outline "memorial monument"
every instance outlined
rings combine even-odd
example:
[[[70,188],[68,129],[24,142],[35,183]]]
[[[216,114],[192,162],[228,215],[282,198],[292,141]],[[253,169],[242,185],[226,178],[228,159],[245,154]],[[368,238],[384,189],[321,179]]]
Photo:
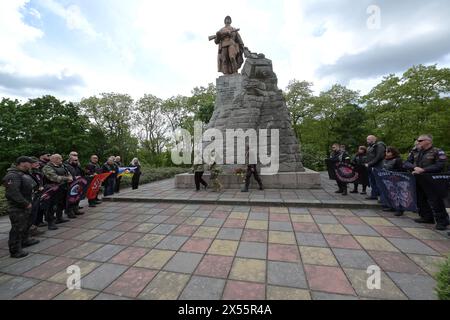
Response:
[[[289,113],[282,92],[277,85],[278,79],[273,70],[272,61],[266,58],[264,54],[253,53],[245,47],[238,30],[231,26],[231,18],[227,16],[225,20],[225,26],[217,32],[215,36],[211,36],[208,40],[214,40],[218,47],[218,71],[224,74],[216,80],[216,87],[217,93],[214,112],[207,127],[220,130],[225,138],[227,130],[256,130],[267,129],[268,140],[272,140],[271,129],[277,129],[279,134],[279,155],[278,160],[279,164],[278,173],[267,175],[262,174],[263,186],[268,189],[299,189],[320,188],[320,174],[304,168],[301,161],[299,143],[292,127]],[[240,188],[242,184],[242,178],[234,173],[237,167],[245,168],[245,165],[233,164],[222,164],[223,172],[220,178],[224,188]],[[176,188],[194,188],[194,176],[189,174],[176,176]],[[245,62],[240,75],[238,72],[245,56]],[[229,151],[224,143],[225,154]],[[258,168],[263,167],[258,160]]]

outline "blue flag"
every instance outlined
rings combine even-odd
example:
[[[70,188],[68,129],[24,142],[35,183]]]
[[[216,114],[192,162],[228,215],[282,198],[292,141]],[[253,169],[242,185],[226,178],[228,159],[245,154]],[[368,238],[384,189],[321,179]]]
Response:
[[[415,178],[412,174],[403,172],[393,172],[391,171],[374,169],[373,171],[380,194],[381,200],[383,204],[398,211],[408,211],[417,212],[416,182]]]

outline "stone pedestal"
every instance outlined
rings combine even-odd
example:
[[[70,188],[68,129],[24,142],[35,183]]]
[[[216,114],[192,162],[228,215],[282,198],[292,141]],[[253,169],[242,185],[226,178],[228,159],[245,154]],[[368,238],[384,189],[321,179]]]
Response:
[[[320,173],[307,169],[303,172],[283,172],[273,175],[261,176],[263,183],[265,189],[321,189]],[[222,174],[219,179],[225,189],[240,189],[243,185],[242,178],[235,175],[227,174]],[[194,174],[182,174],[175,177],[175,187],[182,189],[195,189]],[[251,180],[250,189],[258,189],[258,185],[252,176]],[[205,173],[202,178],[210,185],[210,177],[209,173]]]

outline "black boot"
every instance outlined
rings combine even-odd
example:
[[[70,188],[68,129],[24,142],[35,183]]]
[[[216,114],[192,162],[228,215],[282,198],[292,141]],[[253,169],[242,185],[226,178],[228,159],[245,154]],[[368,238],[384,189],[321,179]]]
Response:
[[[435,222],[433,218],[429,219],[427,219],[420,217],[420,218],[413,220],[417,223],[426,224],[434,224]]]
[[[37,244],[41,242],[40,241],[36,239],[28,239],[22,243],[22,247],[24,248],[32,246]]]
[[[15,258],[19,259],[27,256],[28,254],[28,252],[24,251],[20,250],[22,251],[14,252],[16,253],[11,253],[10,256],[11,258]]]
[[[58,228],[55,223],[54,221],[50,222],[48,224],[48,230],[57,230]]]
[[[353,194],[359,193],[358,192],[358,190],[356,189],[353,190],[349,192]]]

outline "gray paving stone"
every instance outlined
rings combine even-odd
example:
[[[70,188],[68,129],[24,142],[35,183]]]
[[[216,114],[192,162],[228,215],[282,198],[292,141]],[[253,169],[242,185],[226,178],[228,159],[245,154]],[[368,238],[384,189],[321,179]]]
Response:
[[[31,247],[25,249],[30,252],[37,253],[51,247],[64,241],[65,240],[60,239],[48,238],[39,238],[40,242],[40,243]]]
[[[289,208],[289,212],[292,214],[300,215],[304,215],[309,214],[309,210],[306,208]]]
[[[353,209],[352,212],[356,215],[362,217],[379,217],[379,215],[376,210],[370,209]],[[376,203],[376,201],[373,201],[373,203]]]
[[[436,255],[440,256],[440,254],[431,248],[420,241],[416,239],[410,239],[390,238],[386,238],[399,249],[403,252],[413,254]]]
[[[94,290],[101,291],[111,284],[115,280],[128,268],[125,266],[113,264],[103,264],[85,277],[81,278],[81,285],[83,289],[89,289]]]
[[[211,213],[212,212],[196,212],[191,216],[196,217],[208,218]]]
[[[436,285],[436,281],[432,277],[421,275],[408,274],[400,273],[388,272],[389,277],[390,276],[397,286],[399,286],[402,290],[410,299],[417,300],[436,300],[437,298],[434,289]]]
[[[104,300],[108,301],[121,300],[131,300],[131,299],[124,297],[122,297],[110,294],[101,293],[95,297],[94,300]]]
[[[293,228],[290,222],[286,222],[270,221],[269,226],[269,230],[274,231],[293,231]]]
[[[119,221],[108,221],[104,223],[103,223],[96,227],[96,229],[106,230],[110,230],[117,226],[121,224],[121,222]]]
[[[301,288],[307,289],[308,287],[305,276],[304,271],[301,265],[297,263],[276,262],[272,261],[268,261],[268,284],[290,287]]]
[[[24,273],[44,263],[53,258],[55,258],[53,256],[37,254],[32,254],[22,259],[16,260],[17,262],[1,269],[0,270],[2,272],[10,274],[19,275]]]
[[[339,224],[338,220],[335,217],[331,215],[314,215],[314,219],[316,223],[325,224]]]
[[[369,226],[363,225],[344,225],[344,226],[352,235],[361,236],[379,236],[379,235],[374,229]]]
[[[148,222],[155,223],[159,224],[165,221],[170,218],[169,216],[157,215],[159,216],[155,216],[148,220]]]
[[[31,288],[39,282],[38,280],[20,277],[16,277],[0,284],[0,300],[9,300]]]
[[[105,262],[112,258],[112,257],[116,255],[125,248],[124,246],[114,245],[107,244],[109,245],[105,245],[92,253],[85,257],[86,260],[90,260],[94,261]]]
[[[243,229],[235,228],[222,228],[219,232],[216,238],[218,239],[225,240],[240,240],[241,237],[243,232]]]
[[[157,234],[166,235],[170,233],[176,228],[177,228],[177,225],[174,225],[162,224],[153,229],[150,233],[155,234]]]
[[[184,243],[188,240],[188,237],[180,236],[168,236],[160,242],[156,247],[156,249],[170,250],[174,250],[175,251],[179,250]]]
[[[182,273],[193,273],[203,256],[202,254],[190,253],[178,252],[166,265],[163,270]]]
[[[220,300],[222,295],[223,290],[225,285],[225,280],[221,279],[209,278],[203,277],[193,276],[187,285],[182,293],[179,298],[181,300]]]
[[[359,299],[355,296],[343,295],[327,293],[322,292],[318,292],[312,291],[312,299],[315,300],[357,300]]]
[[[256,220],[265,221],[269,220],[269,214],[267,213],[255,213],[253,212],[249,214],[249,220]]]
[[[240,242],[236,255],[236,256],[240,257],[249,258],[262,259],[266,259],[267,257],[267,244],[265,243],[247,242]]]
[[[221,227],[225,221],[225,219],[212,218],[208,218],[203,224],[203,226],[214,227]]]
[[[367,270],[368,267],[372,265],[377,265],[374,261],[366,252],[362,250],[344,249],[332,248],[333,251],[338,261],[342,267],[346,268],[350,268]]]
[[[296,232],[298,233],[295,233],[297,239],[298,245],[305,246],[326,247],[328,247],[327,241],[325,239],[322,234],[318,233],[302,233]]]
[[[114,231],[108,231],[96,237],[91,240],[92,242],[109,243],[113,241],[115,239],[124,234],[124,232]]]
[[[405,217],[403,218],[388,218],[389,221],[395,225],[399,227],[412,227],[416,228],[421,226],[420,225],[416,223],[411,219]]]

